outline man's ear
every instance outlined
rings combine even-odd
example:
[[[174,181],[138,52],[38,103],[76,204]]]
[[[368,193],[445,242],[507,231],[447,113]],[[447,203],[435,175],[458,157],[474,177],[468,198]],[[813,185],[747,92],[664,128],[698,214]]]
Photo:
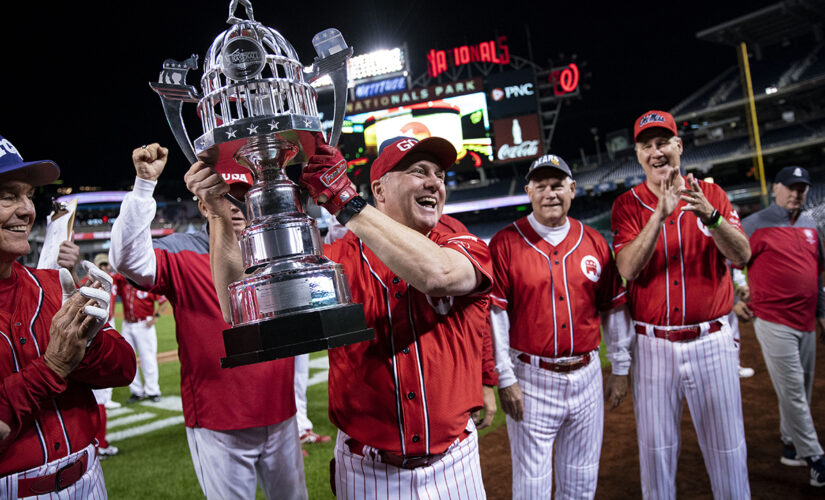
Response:
[[[371,183],[371,188],[373,196],[376,202],[385,203],[385,196],[383,183],[381,179],[377,179]]]
[[[203,202],[199,198],[197,205],[200,212],[203,217],[208,217],[209,213],[208,209],[207,208]]]

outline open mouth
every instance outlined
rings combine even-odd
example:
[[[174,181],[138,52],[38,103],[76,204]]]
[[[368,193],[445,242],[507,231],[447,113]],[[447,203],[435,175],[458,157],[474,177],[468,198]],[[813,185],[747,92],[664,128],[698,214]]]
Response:
[[[437,205],[437,200],[433,197],[429,196],[426,196],[415,199],[418,205],[431,209],[435,209]]]
[[[28,229],[28,225],[15,225],[13,226],[9,226],[2,228],[4,229],[12,232],[21,233],[26,233]]]
[[[653,163],[651,165],[655,168],[659,168],[664,167],[669,165],[668,161],[663,161],[659,162]]]

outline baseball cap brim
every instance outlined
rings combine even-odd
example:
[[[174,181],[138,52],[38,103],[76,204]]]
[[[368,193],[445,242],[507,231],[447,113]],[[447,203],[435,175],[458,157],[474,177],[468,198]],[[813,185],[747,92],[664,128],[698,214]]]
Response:
[[[456,162],[457,152],[452,143],[442,137],[429,137],[419,141],[408,149],[401,152],[393,146],[404,140],[416,140],[405,136],[384,141],[378,157],[371,166],[370,181],[375,181],[388,172],[404,164],[404,159],[413,154],[425,154],[431,157],[441,167],[446,171]]]
[[[24,181],[35,187],[46,185],[51,183],[58,179],[60,174],[60,169],[55,163],[50,160],[42,160],[39,161],[15,163],[15,164],[0,168],[0,182],[14,180]]]
[[[457,157],[457,152],[452,143],[445,139],[440,137],[429,137],[420,141],[408,151],[406,156],[414,152],[423,153],[428,153],[432,155],[438,160],[437,163],[445,170],[449,169],[455,162]]]

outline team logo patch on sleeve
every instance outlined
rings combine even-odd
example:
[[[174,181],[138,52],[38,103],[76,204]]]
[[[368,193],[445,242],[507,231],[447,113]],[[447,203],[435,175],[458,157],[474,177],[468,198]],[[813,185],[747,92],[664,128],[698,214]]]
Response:
[[[806,240],[807,243],[812,244],[816,244],[816,237],[814,233],[811,229],[805,229],[803,232],[805,236]]]
[[[586,255],[586,256],[582,258],[580,266],[583,274],[590,280],[593,282],[597,282],[599,281],[602,270],[601,266],[598,260],[594,257],[590,255]]]

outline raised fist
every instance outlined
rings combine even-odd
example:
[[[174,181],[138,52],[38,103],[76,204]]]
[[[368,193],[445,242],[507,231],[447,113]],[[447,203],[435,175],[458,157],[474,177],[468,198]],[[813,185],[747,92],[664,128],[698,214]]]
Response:
[[[157,142],[152,144],[134,149],[132,153],[132,158],[136,171],[137,176],[147,180],[156,181],[163,171],[168,157],[168,149],[160,146]]]

